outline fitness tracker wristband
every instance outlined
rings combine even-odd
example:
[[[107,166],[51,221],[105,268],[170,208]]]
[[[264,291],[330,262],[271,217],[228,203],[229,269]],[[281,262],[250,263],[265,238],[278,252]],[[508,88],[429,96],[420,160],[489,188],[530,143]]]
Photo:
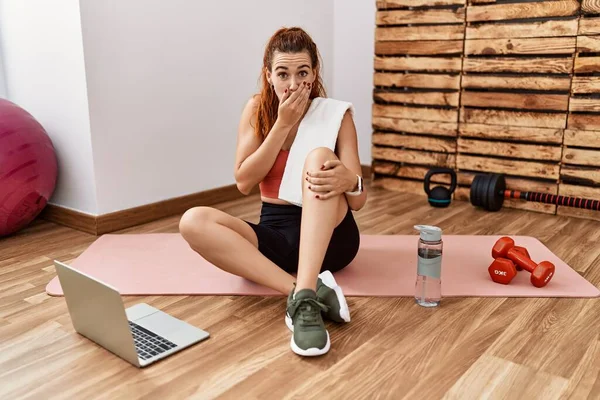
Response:
[[[357,173],[358,183],[358,187],[356,191],[350,192],[346,192],[344,193],[350,196],[358,196],[362,194],[363,190],[363,178],[359,175]]]

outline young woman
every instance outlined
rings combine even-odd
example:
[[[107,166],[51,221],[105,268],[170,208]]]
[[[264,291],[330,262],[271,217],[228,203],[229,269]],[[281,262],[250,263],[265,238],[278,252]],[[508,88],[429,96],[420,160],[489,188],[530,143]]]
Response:
[[[311,150],[304,161],[301,187],[302,199],[301,207],[279,199],[279,190],[289,153],[301,123],[313,101],[338,101],[326,97],[320,74],[321,69],[317,46],[304,30],[295,27],[279,29],[270,39],[265,49],[261,76],[262,86],[261,93],[249,99],[242,113],[239,126],[235,168],[235,178],[240,191],[247,195],[258,183],[261,194],[262,206],[259,224],[239,219],[211,207],[195,207],[185,212],[180,221],[180,232],[192,249],[217,267],[288,295],[286,323],[292,331],[291,348],[295,353],[308,356],[324,354],[330,349],[330,338],[323,321],[323,316],[337,322],[350,322],[350,313],[342,291],[333,278],[332,272],[341,270],[353,260],[359,249],[359,232],[351,211],[361,209],[366,201],[366,192],[362,186],[361,165],[359,161],[357,136],[350,109],[342,117],[334,152],[326,147],[317,147]]]

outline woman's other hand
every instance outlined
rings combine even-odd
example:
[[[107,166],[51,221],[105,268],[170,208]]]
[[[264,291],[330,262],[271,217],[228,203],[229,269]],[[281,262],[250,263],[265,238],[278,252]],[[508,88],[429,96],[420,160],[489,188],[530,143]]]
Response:
[[[292,94],[289,89],[286,90],[280,100],[278,111],[278,122],[288,127],[291,127],[298,123],[298,122],[305,112],[311,90],[310,87],[310,83],[303,82]]]
[[[317,198],[322,199],[327,199],[346,192],[354,191],[358,183],[357,175],[344,166],[340,160],[329,160],[324,163],[320,171],[307,171],[306,179],[309,185],[308,188],[315,193]]]

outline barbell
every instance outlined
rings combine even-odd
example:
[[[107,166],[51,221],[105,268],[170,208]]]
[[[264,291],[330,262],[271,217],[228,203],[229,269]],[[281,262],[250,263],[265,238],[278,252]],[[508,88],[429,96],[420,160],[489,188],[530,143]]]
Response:
[[[472,182],[470,192],[470,201],[473,206],[480,207],[488,211],[497,211],[501,209],[504,199],[519,199],[527,201],[571,207],[591,210],[600,211],[600,200],[596,200],[534,192],[511,190],[507,189],[505,179],[503,174],[477,174]]]

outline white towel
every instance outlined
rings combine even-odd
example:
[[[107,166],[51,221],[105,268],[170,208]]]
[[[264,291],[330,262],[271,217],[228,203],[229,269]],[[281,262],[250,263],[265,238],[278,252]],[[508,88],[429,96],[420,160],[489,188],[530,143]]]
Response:
[[[351,115],[354,116],[354,108],[351,103],[329,98],[318,97],[313,99],[299,126],[298,131],[290,150],[279,190],[279,198],[295,205],[302,206],[303,169],[306,158],[311,151],[319,147],[326,147],[334,151],[341,123],[346,111],[350,110]]]

